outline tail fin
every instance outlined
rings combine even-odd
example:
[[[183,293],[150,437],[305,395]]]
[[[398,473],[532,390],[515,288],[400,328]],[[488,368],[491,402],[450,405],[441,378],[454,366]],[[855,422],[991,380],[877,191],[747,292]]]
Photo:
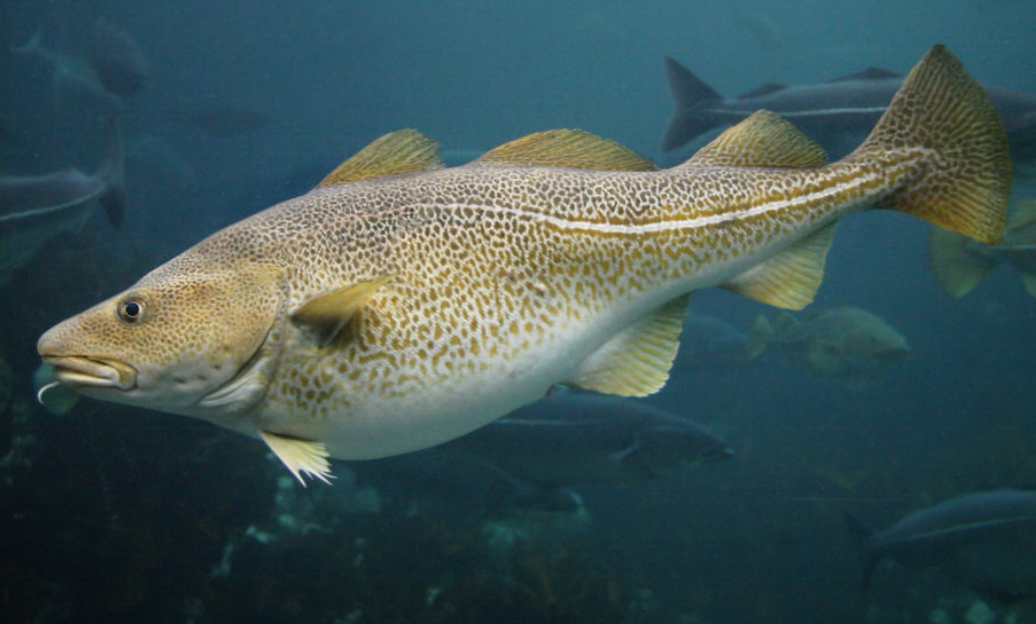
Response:
[[[873,579],[873,575],[879,559],[871,544],[874,533],[872,529],[850,514],[845,511],[844,517],[848,531],[856,549],[860,555],[862,574],[861,586],[865,594],[869,592]]]
[[[948,295],[955,298],[963,297],[977,287],[1001,261],[1001,257],[988,248],[984,248],[953,232],[936,228],[932,231],[929,243],[929,258],[931,267],[936,279]]]
[[[669,87],[674,100],[676,110],[671,120],[663,140],[663,150],[667,152],[675,150],[697,136],[723,123],[716,115],[706,111],[694,111],[706,103],[724,100],[721,95],[702,81],[684,66],[670,57],[665,58]]]
[[[904,212],[985,243],[996,244],[1003,233],[1011,182],[1011,164],[1004,124],[982,87],[967,74],[958,60],[943,45],[935,45],[909,74],[887,110],[867,139],[848,159],[878,159],[885,162],[913,150],[928,150],[927,162],[913,178],[877,206]]]
[[[124,156],[120,125],[117,118],[113,117],[108,121],[107,134],[107,149],[105,159],[97,175],[107,185],[107,190],[100,196],[99,201],[103,208],[111,225],[117,229],[121,227],[124,218],[126,201],[126,192],[124,180]]]

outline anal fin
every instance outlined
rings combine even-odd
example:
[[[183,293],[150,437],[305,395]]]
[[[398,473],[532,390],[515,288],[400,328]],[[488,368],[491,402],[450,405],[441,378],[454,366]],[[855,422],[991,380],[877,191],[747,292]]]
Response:
[[[834,223],[817,231],[778,254],[730,280],[721,287],[765,304],[787,309],[802,309],[812,301],[822,281],[826,256],[832,244],[836,228]]]
[[[588,390],[620,396],[645,396],[658,391],[665,385],[673,361],[679,347],[679,339],[687,309],[689,295],[683,295],[669,302],[615,336],[587,358],[567,383]]]
[[[307,486],[302,474],[321,480],[329,485],[334,477],[328,459],[329,455],[324,442],[309,441],[292,438],[260,430],[260,437],[302,485]]]

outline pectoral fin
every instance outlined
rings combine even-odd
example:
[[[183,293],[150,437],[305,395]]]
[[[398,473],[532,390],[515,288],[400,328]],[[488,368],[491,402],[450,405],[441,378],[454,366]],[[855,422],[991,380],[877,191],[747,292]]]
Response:
[[[293,322],[311,328],[317,335],[320,348],[324,348],[332,344],[343,334],[343,330],[358,314],[380,288],[392,280],[394,276],[388,275],[334,290],[311,299],[290,315]]]
[[[688,295],[684,295],[666,304],[612,338],[583,362],[568,383],[584,389],[621,396],[645,396],[660,390],[666,383],[671,365],[679,347],[679,339],[687,309]]]
[[[333,476],[328,458],[329,454],[324,443],[320,442],[300,440],[260,430],[260,437],[302,485],[307,486],[302,474],[319,479],[329,485]]]
[[[801,309],[811,303],[822,281],[825,261],[835,234],[835,224],[822,228],[784,251],[732,279],[721,287],[765,304],[787,309]]]

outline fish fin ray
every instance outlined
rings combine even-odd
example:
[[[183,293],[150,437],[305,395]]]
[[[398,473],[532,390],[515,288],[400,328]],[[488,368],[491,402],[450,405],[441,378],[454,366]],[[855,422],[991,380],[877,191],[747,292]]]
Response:
[[[866,141],[844,160],[848,162],[870,162],[883,166],[898,155],[912,149],[919,153],[915,175],[904,175],[898,187],[875,206],[905,213],[988,244],[998,243],[1004,231],[1012,174],[1007,134],[1002,120],[986,92],[964,69],[962,65],[944,46],[935,45],[910,73]]]
[[[309,327],[316,332],[320,349],[331,345],[343,335],[343,331],[371,299],[379,289],[393,279],[395,275],[386,275],[374,279],[334,290],[314,297],[290,314],[290,318],[297,324]]]
[[[626,171],[657,171],[653,163],[618,143],[579,130],[557,129],[532,134],[501,145],[488,152],[473,163],[487,165],[503,165],[548,166],[595,170]]]
[[[665,385],[673,361],[679,347],[679,339],[687,309],[689,295],[683,295],[665,304],[615,336],[583,361],[568,383],[583,389],[620,396],[645,396],[658,391]]]
[[[700,150],[680,167],[699,166],[814,168],[826,164],[827,156],[823,148],[776,114],[762,109],[727,130]]]
[[[812,301],[822,282],[826,257],[834,238],[836,225],[831,224],[815,232],[789,248],[729,280],[720,287],[766,304],[787,309],[802,309]]]
[[[344,162],[321,181],[317,188],[321,188],[360,181],[408,173],[434,170],[443,168],[443,162],[438,152],[439,144],[418,131],[411,129],[405,129],[384,135]]]
[[[975,249],[968,239],[957,233],[939,228],[933,228],[929,240],[929,263],[936,280],[947,294],[954,298],[963,297],[976,288],[1001,262],[1000,258],[989,250],[985,254],[980,249]]]
[[[292,438],[260,430],[259,435],[269,448],[304,487],[307,485],[303,475],[320,480],[329,485],[334,477],[328,460],[329,454],[323,442],[309,441]]]

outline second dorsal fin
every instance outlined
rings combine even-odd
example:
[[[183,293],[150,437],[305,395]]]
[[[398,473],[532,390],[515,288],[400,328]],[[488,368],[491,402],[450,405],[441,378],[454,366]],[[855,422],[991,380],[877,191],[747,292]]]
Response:
[[[776,167],[803,168],[819,167],[826,164],[827,158],[824,149],[775,113],[760,110],[724,132],[698,152],[682,166]]]
[[[626,171],[655,171],[656,167],[648,160],[618,143],[578,130],[558,129],[528,135],[497,147],[485,154],[475,162],[479,164],[500,165],[548,166],[595,170]]]
[[[406,129],[384,135],[344,162],[321,181],[317,188],[325,187],[407,173],[439,169],[443,167],[443,163],[438,153],[439,144],[418,131],[411,129]]]

